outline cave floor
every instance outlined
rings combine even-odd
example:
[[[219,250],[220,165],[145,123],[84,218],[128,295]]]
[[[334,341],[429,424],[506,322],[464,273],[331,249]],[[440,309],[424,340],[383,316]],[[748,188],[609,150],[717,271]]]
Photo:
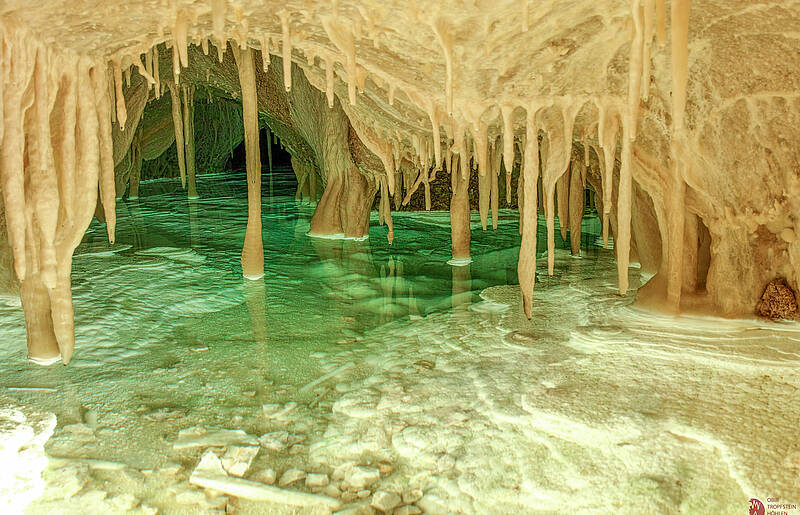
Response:
[[[611,251],[596,247],[598,220],[584,220],[585,253],[578,259],[559,247],[554,277],[548,278],[541,256],[531,322],[521,317],[515,268],[519,241],[516,212],[502,210],[499,231],[482,232],[474,219],[471,267],[449,267],[448,213],[395,213],[395,245],[389,247],[373,213],[369,241],[313,240],[305,236],[312,208],[287,195],[263,199],[265,279],[243,282],[238,263],[247,209],[242,180],[200,176],[200,200],[188,203],[170,182],[141,184],[142,199],[118,203],[117,245],[108,246],[96,221],[77,251],[73,275],[77,346],[71,366],[41,368],[26,362],[23,315],[17,299],[0,299],[0,385],[5,396],[58,415],[58,428],[46,446],[51,462],[45,473],[45,495],[29,507],[27,513],[226,513],[314,513],[327,513],[327,508],[293,508],[243,499],[191,485],[187,480],[207,447],[201,440],[218,429],[235,429],[248,446],[261,437],[261,447],[244,478],[267,483],[292,468],[329,475],[343,507],[375,502],[374,490],[399,493],[428,513],[744,513],[750,497],[800,503],[800,324],[685,316],[674,318],[643,312],[615,293],[616,273]],[[298,480],[283,489],[324,494]],[[634,288],[643,279],[635,266],[630,274]],[[539,248],[543,251],[544,229],[540,219]]]

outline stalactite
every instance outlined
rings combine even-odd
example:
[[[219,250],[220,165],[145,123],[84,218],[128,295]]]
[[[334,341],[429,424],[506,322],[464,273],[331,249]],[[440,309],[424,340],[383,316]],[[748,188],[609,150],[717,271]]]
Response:
[[[509,179],[512,172],[514,160],[514,139],[513,114],[514,106],[506,105],[502,105],[501,109],[503,124],[503,161],[507,175]],[[507,196],[507,202],[510,202],[510,196]]]
[[[241,259],[244,278],[256,280],[264,276],[264,256],[261,225],[261,165],[259,145],[258,113],[255,72],[252,51],[248,48],[241,51],[235,44],[232,48],[237,65],[242,94],[242,105],[245,141],[246,163],[248,190],[248,219]]]
[[[110,118],[111,105],[107,93],[108,77],[104,70],[100,70],[100,65],[91,69],[91,76],[95,91],[97,106],[100,170],[100,190],[109,242],[114,244],[115,238],[114,234],[116,221],[115,202],[116,197],[114,174],[113,143]]]
[[[645,44],[644,39],[644,24],[643,17],[642,0],[631,0],[631,8],[633,20],[634,33],[630,48],[629,71],[629,79],[628,100],[626,121],[624,125],[628,126],[628,135],[631,140],[636,140],[641,89],[642,69],[643,48]]]
[[[158,46],[154,46],[152,49],[153,57],[153,74],[155,82],[155,95],[158,100],[160,98],[162,89],[161,90],[160,72],[159,57],[159,53]]]
[[[464,166],[459,155],[453,155],[452,168],[447,170],[450,174],[451,186],[450,209],[451,249],[452,258],[449,263],[456,266],[468,264],[471,260],[470,253],[470,240],[471,236],[470,223],[469,182],[469,175],[459,174],[456,170],[457,165]]]
[[[261,52],[262,56],[262,70],[266,73],[269,67],[271,58],[269,48],[269,43],[267,34],[262,34],[260,41]]]
[[[656,31],[656,35],[658,43],[662,45],[666,43],[666,0],[656,0],[656,23],[657,27]]]
[[[143,64],[139,55],[134,55],[132,58],[134,64],[142,77],[147,81],[148,85],[148,89],[154,85],[155,79],[149,72],[144,64]]]
[[[643,0],[644,4],[643,20],[644,18],[643,29],[644,33],[643,38],[642,76],[643,80],[641,93],[643,101],[647,101],[649,97],[650,69],[651,62],[650,49],[654,33],[655,0]]]
[[[190,86],[183,86],[183,123],[185,143],[185,161],[188,184],[188,198],[193,199],[198,197],[196,186],[195,151],[194,126],[194,87]]]
[[[439,116],[438,111],[434,103],[430,103],[428,107],[428,114],[432,125],[433,143],[433,147],[435,159],[435,165],[438,170],[442,165],[442,157],[440,133]]]
[[[282,44],[283,74],[285,91],[290,91],[292,82],[291,73],[291,59],[292,47],[289,21],[290,13],[286,10],[281,10],[278,14],[281,23],[282,37],[283,37]]]
[[[526,317],[530,319],[532,315],[532,297],[534,289],[536,262],[536,241],[538,225],[537,220],[537,187],[539,171],[538,129],[536,123],[536,115],[540,106],[532,105],[527,108],[526,131],[526,144],[525,142],[523,169],[521,175],[523,179],[522,214],[523,226],[518,265],[518,276],[523,299],[523,310]]]
[[[631,221],[632,186],[631,158],[632,146],[632,139],[629,134],[632,129],[628,123],[624,123],[622,133],[623,140],[622,144],[619,189],[617,203],[617,230],[615,242],[615,247],[617,260],[619,291],[620,295],[625,295],[628,288],[628,269],[630,253]]]
[[[584,206],[585,173],[586,167],[586,163],[573,162],[570,171],[569,198],[569,208],[568,213],[570,237],[570,246],[572,255],[576,256],[580,254],[581,231],[581,225],[583,216]],[[588,146],[584,145],[584,153],[587,147]]]
[[[184,132],[180,93],[177,86],[171,82],[167,82],[167,86],[170,92],[172,105],[172,115],[174,130],[178,164],[182,187],[186,188],[186,175],[185,152]]]
[[[598,103],[599,114],[598,131],[598,141],[602,149],[603,159],[600,160],[601,172],[602,193],[603,197],[602,230],[604,245],[607,249],[608,243],[609,216],[612,204],[613,174],[617,144],[617,138],[619,123],[616,107]]]
[[[173,44],[177,51],[180,62],[180,67],[186,68],[189,65],[188,60],[188,20],[184,11],[179,11],[176,16],[175,26],[173,30],[174,40]],[[180,68],[178,68],[178,72],[180,72]]]
[[[487,228],[488,214],[490,205],[491,183],[490,174],[486,173],[486,169],[482,169],[478,175],[479,210],[479,212],[482,228],[485,232]],[[477,144],[477,139],[475,139],[473,144]]]
[[[114,61],[113,66],[115,91],[116,111],[116,119],[121,130],[124,130],[127,119],[126,105],[123,90],[121,66],[119,61]]]
[[[137,129],[131,148],[131,152],[134,152],[133,164],[129,182],[129,192],[128,199],[133,200],[138,199],[139,193],[139,187],[141,176],[142,159],[141,144],[143,126],[140,124]]]
[[[559,223],[559,227],[562,240],[566,241],[567,235],[567,231],[569,224],[569,201],[570,193],[569,189],[570,179],[570,170],[569,169],[556,181],[556,190],[557,212]]]
[[[555,251],[554,221],[555,215],[555,191],[556,183],[567,171],[571,155],[572,141],[572,135],[575,118],[582,104],[569,98],[564,98],[559,109],[561,116],[557,118],[561,124],[551,127],[546,127],[547,140],[542,153],[543,171],[542,184],[543,184],[547,233],[548,261],[548,273],[551,277],[554,271]]]
[[[499,215],[499,190],[498,186],[502,155],[498,143],[493,146],[491,161],[492,161],[492,166],[490,172],[490,204],[492,215],[492,226],[495,231],[498,227]]]
[[[387,181],[386,177],[381,177],[380,181],[381,201],[383,220],[386,224],[388,229],[387,236],[387,240],[390,245],[392,245],[394,236],[393,227],[393,222],[391,212],[391,206],[388,189]]]
[[[145,66],[146,70],[150,77],[153,77],[154,70],[153,69],[153,50],[151,47],[145,54]],[[148,88],[152,88],[153,84],[149,84]],[[155,83],[155,78],[154,81]]]
[[[668,193],[667,262],[667,302],[669,309],[675,311],[679,310],[683,278],[682,250],[684,239],[686,205],[685,204],[686,186],[684,178],[688,159],[686,155],[687,139],[685,124],[686,87],[688,78],[688,27],[690,0],[675,0],[671,6],[672,93],[672,140],[670,144],[670,153],[672,167]]]
[[[334,69],[333,71],[334,62],[332,58],[326,56],[325,62],[326,84],[326,96],[329,108],[333,108],[334,104]]]
[[[436,20],[433,27],[443,51],[444,55],[446,71],[445,86],[446,106],[447,114],[452,117],[454,112],[453,101],[453,60],[452,56],[453,50],[453,37],[451,32],[445,25],[446,22],[441,18]]]
[[[211,0],[212,22],[212,31],[215,39],[218,43],[225,41],[225,34],[224,30],[225,26],[225,20],[227,0]]]
[[[683,129],[684,122],[688,76],[688,29],[690,0],[673,0],[671,4],[671,30],[672,94],[672,128],[674,134]]]

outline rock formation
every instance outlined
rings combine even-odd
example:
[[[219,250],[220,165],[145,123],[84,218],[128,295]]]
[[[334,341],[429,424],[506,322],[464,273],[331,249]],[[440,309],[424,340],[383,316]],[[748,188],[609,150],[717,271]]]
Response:
[[[732,0],[690,4],[690,0],[635,0],[623,2],[509,0],[489,5],[452,0],[424,6],[416,2],[337,0],[330,2],[182,1],[167,3],[139,0],[97,6],[83,1],[30,3],[12,0],[0,6],[1,75],[0,84],[0,182],[9,249],[26,316],[31,358],[69,362],[74,344],[70,287],[71,255],[99,205],[113,243],[116,197],[138,195],[138,181],[174,143],[178,167],[193,198],[197,155],[214,156],[244,138],[247,146],[251,217],[242,257],[245,276],[259,274],[257,226],[257,126],[268,126],[290,152],[302,194],[315,200],[322,189],[309,233],[314,236],[363,238],[378,190],[380,218],[393,238],[391,211],[417,191],[431,206],[431,182],[449,173],[454,260],[469,258],[468,187],[476,183],[482,224],[496,226],[501,184],[508,204],[513,190],[520,210],[521,251],[518,270],[525,314],[533,317],[537,212],[543,207],[547,223],[548,271],[552,275],[555,217],[578,253],[584,188],[593,189],[606,236],[613,235],[620,294],[627,294],[630,260],[657,274],[638,293],[641,303],[673,312],[700,307],[725,315],[751,314],[768,281],[785,276],[789,288],[798,288],[800,251],[795,224],[800,206],[800,98],[800,58],[794,36],[800,17],[792,6],[768,2],[744,5]],[[193,129],[202,111],[221,122],[213,131]]]

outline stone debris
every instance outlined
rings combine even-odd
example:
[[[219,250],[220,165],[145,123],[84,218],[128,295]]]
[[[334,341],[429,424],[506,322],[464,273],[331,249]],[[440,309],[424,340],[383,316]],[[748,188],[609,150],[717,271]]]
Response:
[[[277,477],[276,471],[271,468],[267,468],[258,472],[252,476],[252,479],[269,485],[273,485],[276,481]]]
[[[245,475],[259,451],[259,446],[231,446],[225,452],[221,459],[222,466],[229,474],[237,477],[241,477]]]
[[[268,450],[279,452],[286,450],[289,444],[289,440],[290,434],[286,431],[281,430],[263,434],[258,441],[261,446],[262,447]]]
[[[402,502],[405,504],[413,504],[419,501],[423,496],[422,490],[416,489],[411,490],[402,492]]]
[[[190,428],[179,431],[178,437],[173,443],[173,449],[177,450],[198,447],[225,447],[235,445],[244,445],[251,446],[260,444],[254,436],[248,434],[241,430],[234,430],[224,429],[220,430],[208,429],[200,426]]]
[[[290,468],[285,471],[281,476],[277,484],[282,488],[291,485],[291,484],[306,478],[306,472],[302,470],[295,468]]]
[[[327,474],[315,473],[309,473],[306,477],[305,483],[307,487],[311,488],[315,488],[328,486],[330,482],[329,478]]]
[[[331,510],[337,509],[340,505],[339,501],[326,496],[294,491],[275,487],[256,482],[229,476],[222,467],[221,460],[210,449],[203,456],[190,477],[189,483],[233,496],[254,501],[264,501],[284,505],[297,507],[320,508]]]
[[[416,506],[412,504],[413,505],[405,505],[398,508],[392,512],[392,515],[418,515],[422,513],[422,510]]]
[[[373,468],[362,466],[355,466],[345,471],[342,481],[342,488],[344,489],[356,491],[365,489],[375,483],[380,479],[380,472],[377,468]]]
[[[278,404],[266,404],[262,405],[262,413],[265,418],[270,419],[283,420],[287,419],[289,415],[297,406],[297,402],[289,402],[284,405]]]

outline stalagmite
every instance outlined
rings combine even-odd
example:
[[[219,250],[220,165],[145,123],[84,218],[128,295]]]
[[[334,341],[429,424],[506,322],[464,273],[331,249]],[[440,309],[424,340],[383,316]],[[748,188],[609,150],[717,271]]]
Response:
[[[184,132],[180,93],[177,86],[171,82],[167,82],[167,86],[170,92],[171,98],[172,115],[174,130],[178,164],[182,187],[186,188],[186,176]]]
[[[292,47],[289,21],[290,13],[286,10],[282,10],[277,13],[280,19],[283,40],[282,41],[282,49],[283,71],[284,87],[287,92],[291,90],[292,79],[291,76],[291,59]]]
[[[235,45],[232,46],[238,69],[239,78],[242,94],[242,106],[245,140],[246,163],[248,190],[248,219],[241,259],[243,276],[248,279],[257,280],[264,276],[264,254],[262,238],[261,209],[261,165],[259,145],[258,112],[255,73],[252,51],[248,48],[242,51]]]
[[[523,222],[522,237],[518,265],[518,276],[523,299],[523,310],[526,317],[531,318],[532,314],[532,297],[534,289],[536,262],[536,241],[538,225],[537,214],[537,188],[539,168],[538,129],[536,123],[536,115],[540,106],[532,105],[527,109],[526,130],[526,138],[522,176],[523,176],[522,217]]]
[[[190,86],[183,86],[183,123],[185,142],[185,161],[188,184],[188,198],[193,199],[198,197],[196,186],[195,151],[194,124],[194,87]]]

